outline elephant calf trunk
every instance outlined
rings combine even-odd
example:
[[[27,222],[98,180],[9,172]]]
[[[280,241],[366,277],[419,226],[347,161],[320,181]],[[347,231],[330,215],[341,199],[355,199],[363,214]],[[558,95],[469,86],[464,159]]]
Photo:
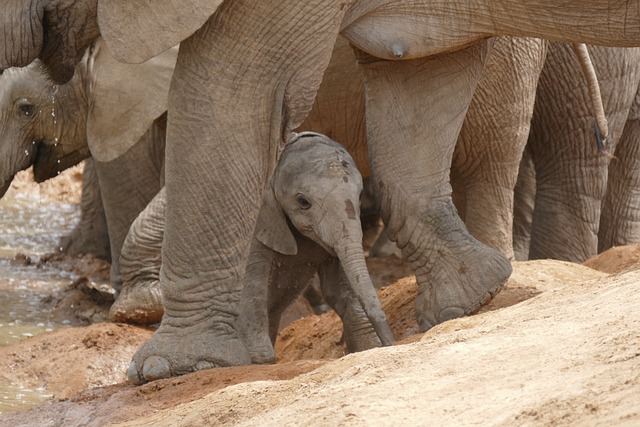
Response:
[[[365,261],[362,246],[354,244],[338,252],[338,257],[351,287],[378,336],[383,346],[390,346],[396,343],[392,332],[368,272]]]

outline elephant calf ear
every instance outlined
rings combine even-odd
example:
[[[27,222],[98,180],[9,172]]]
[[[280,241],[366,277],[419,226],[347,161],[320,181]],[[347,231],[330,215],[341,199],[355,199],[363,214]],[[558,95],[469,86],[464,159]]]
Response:
[[[42,22],[44,14],[44,8],[41,4],[42,2],[19,0],[0,0],[0,50],[0,69],[26,66],[35,60],[40,53],[43,43],[43,27]]]
[[[276,200],[272,190],[269,189],[265,192],[263,204],[259,213],[255,230],[254,235],[257,240],[266,246],[275,251],[284,255],[296,255],[298,250],[296,241],[290,229],[285,216]]]
[[[180,43],[200,28],[219,7],[223,0],[155,0],[151,3],[147,0],[110,0],[98,2],[98,21],[102,37],[115,58],[126,63],[141,63]]]

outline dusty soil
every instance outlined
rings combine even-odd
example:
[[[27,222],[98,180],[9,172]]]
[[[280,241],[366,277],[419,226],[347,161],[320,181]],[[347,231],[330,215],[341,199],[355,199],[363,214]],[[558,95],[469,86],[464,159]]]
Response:
[[[469,425],[640,425],[640,249],[636,246],[616,248],[586,263],[591,267],[546,260],[514,263],[514,273],[503,290],[475,315],[443,323],[424,334],[417,333],[413,307],[417,285],[407,265],[395,258],[371,259],[369,265],[375,282],[384,287],[378,292],[399,345],[346,356],[339,319],[332,313],[309,315],[294,321],[281,331],[277,344],[278,363],[274,365],[238,367],[204,371],[135,387],[125,382],[125,372],[134,351],[151,334],[150,330],[107,323],[68,328],[36,336],[0,350],[0,375],[16,384],[44,388],[56,396],[50,402],[26,412],[0,415],[0,426],[91,426],[114,425],[140,426],[261,425]],[[94,301],[98,297],[90,291],[80,291]],[[93,277],[89,270],[83,276]]]
[[[33,181],[33,172],[31,168],[16,174],[11,186],[7,193],[9,195],[14,192],[17,193],[28,193],[38,195],[42,201],[70,203],[79,204],[82,185],[82,171],[85,164],[81,163],[62,172],[56,178],[45,181],[44,183],[38,184]]]

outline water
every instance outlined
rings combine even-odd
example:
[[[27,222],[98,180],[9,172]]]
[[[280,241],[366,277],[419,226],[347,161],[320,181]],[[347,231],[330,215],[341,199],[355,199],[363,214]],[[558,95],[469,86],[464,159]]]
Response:
[[[46,311],[42,310],[41,303],[42,298],[68,285],[74,278],[72,274],[45,267],[39,268],[34,265],[21,265],[12,261],[15,255],[19,253],[25,254],[35,261],[41,256],[54,251],[60,237],[71,232],[79,217],[78,207],[72,204],[52,203],[43,203],[38,194],[8,192],[0,202],[0,347],[15,343],[25,338],[66,326],[71,322],[67,319],[56,317]],[[28,389],[8,384],[0,378],[0,414],[11,411],[26,410],[52,397],[43,389]]]

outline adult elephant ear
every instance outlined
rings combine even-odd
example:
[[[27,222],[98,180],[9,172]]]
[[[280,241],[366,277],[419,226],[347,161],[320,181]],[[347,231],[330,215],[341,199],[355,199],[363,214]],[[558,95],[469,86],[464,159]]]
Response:
[[[163,52],[169,48],[178,44],[199,29],[218,8],[222,4],[222,0],[155,0],[151,3],[147,0],[100,0],[98,4],[98,21],[101,34],[115,58],[122,62],[133,63],[141,63]]]
[[[91,49],[87,59],[87,70],[89,77],[90,108],[87,120],[87,133],[89,148],[93,157],[100,162],[108,162],[122,155],[134,145],[152,125],[153,121],[167,110],[168,92],[177,57],[178,47],[176,46],[141,64],[125,64],[118,61],[112,56],[100,38]]]
[[[37,58],[43,46],[43,27],[44,7],[41,2],[26,2],[22,0],[0,0],[0,69],[5,69],[14,66],[22,67],[27,65]]]

